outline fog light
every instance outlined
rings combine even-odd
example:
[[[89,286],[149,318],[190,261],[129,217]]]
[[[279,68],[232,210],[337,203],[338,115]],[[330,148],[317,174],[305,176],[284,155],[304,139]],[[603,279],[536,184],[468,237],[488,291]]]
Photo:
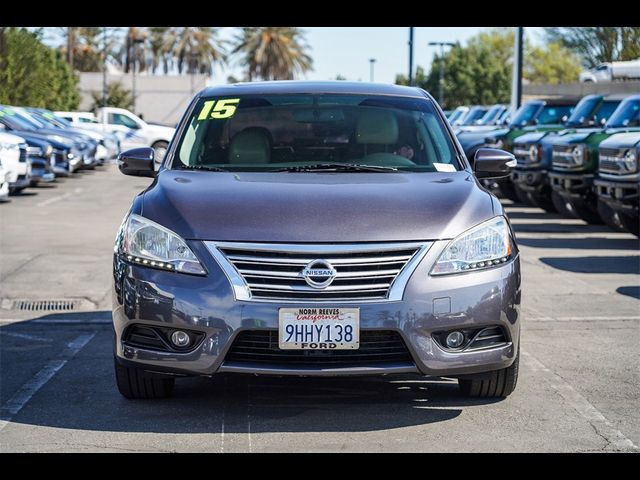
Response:
[[[171,340],[174,345],[178,347],[184,347],[188,346],[190,342],[190,338],[188,334],[186,332],[177,330],[179,331],[177,331],[173,332],[171,336]]]
[[[450,348],[458,348],[463,344],[464,340],[464,334],[459,331],[453,331],[447,335],[446,340],[446,345]]]

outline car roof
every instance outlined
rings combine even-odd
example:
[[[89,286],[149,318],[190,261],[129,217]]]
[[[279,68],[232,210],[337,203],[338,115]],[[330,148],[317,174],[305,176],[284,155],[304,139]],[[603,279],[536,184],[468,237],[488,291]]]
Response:
[[[334,81],[266,81],[262,82],[238,83],[205,88],[198,96],[205,97],[217,95],[256,94],[355,94],[400,96],[422,98],[427,97],[420,88],[389,84],[362,82]]]

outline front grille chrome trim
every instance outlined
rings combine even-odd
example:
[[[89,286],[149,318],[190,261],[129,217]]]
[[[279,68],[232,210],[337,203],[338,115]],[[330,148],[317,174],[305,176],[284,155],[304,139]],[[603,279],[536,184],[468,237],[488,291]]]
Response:
[[[231,285],[236,300],[241,301],[276,303],[362,303],[396,301],[402,300],[407,282],[434,242],[404,242],[348,244],[283,244],[204,241],[205,245],[225,274]],[[274,267],[303,267],[315,258],[324,258],[337,269],[336,282],[362,279],[362,284],[342,285],[335,283],[321,290],[309,287],[298,272],[277,271]],[[284,295],[288,292],[301,293],[311,296],[287,297],[270,297],[252,294],[252,290]],[[343,271],[339,268],[365,268],[373,265],[382,269],[378,270],[369,269],[358,272]],[[256,282],[256,278],[262,279],[293,282],[288,285]],[[374,254],[380,252],[380,256],[344,258],[350,254]],[[394,251],[401,252],[413,249],[412,254],[393,255]],[[249,266],[238,268],[234,262]],[[281,253],[281,258],[268,256]],[[298,255],[293,258],[286,255]],[[251,254],[237,253],[243,251]]]

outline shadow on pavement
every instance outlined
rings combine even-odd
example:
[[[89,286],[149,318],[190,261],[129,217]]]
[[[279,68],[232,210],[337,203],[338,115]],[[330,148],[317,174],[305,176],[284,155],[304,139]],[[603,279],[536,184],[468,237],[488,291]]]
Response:
[[[518,244],[538,248],[558,248],[594,250],[640,250],[640,240],[633,238],[626,239],[616,238],[594,237],[588,238],[524,238],[518,239]]]
[[[221,431],[222,421],[226,433],[269,432],[361,432],[383,430],[447,421],[459,417],[464,407],[496,403],[496,399],[469,399],[460,395],[456,380],[416,375],[402,375],[367,377],[269,377],[235,374],[221,374],[208,378],[200,377],[178,378],[173,397],[169,399],[142,401],[127,400],[118,393],[114,378],[111,325],[107,323],[88,323],[92,320],[110,318],[111,311],[56,313],[0,327],[3,348],[0,381],[8,387],[0,394],[1,406],[46,365],[58,359],[68,344],[80,335],[96,332],[96,336],[41,388],[19,413],[12,418],[13,423],[70,429],[125,432],[186,433],[216,433]],[[44,344],[41,349],[36,348],[39,340]]]
[[[541,233],[614,233],[609,228],[603,225],[593,225],[569,223],[560,223],[547,222],[543,223],[516,223],[512,225],[516,233],[532,232]]]
[[[640,299],[640,286],[622,286],[624,287],[620,287],[615,291],[618,293],[622,295],[629,296],[633,298]]]
[[[640,274],[640,255],[631,255],[627,256],[607,256],[569,257],[541,257],[540,261],[547,265],[557,269],[579,273],[602,273],[625,274]]]

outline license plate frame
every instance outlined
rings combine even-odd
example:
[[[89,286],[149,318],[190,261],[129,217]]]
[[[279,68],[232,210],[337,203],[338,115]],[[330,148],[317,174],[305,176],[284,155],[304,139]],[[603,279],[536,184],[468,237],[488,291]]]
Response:
[[[354,307],[301,307],[289,308],[279,308],[278,315],[278,341],[280,350],[359,350],[360,318],[360,308]]]

